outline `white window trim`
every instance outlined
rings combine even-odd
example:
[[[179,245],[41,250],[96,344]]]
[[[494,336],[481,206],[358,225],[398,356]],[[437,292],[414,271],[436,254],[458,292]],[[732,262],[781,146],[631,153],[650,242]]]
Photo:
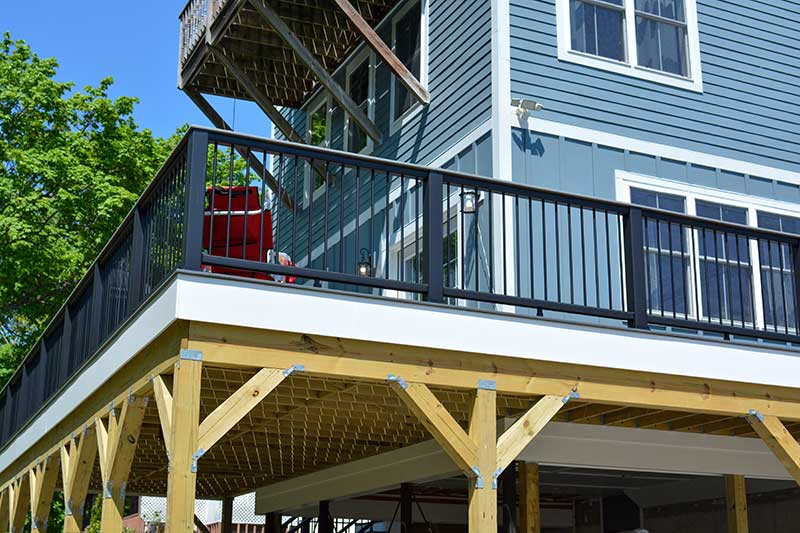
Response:
[[[348,95],[350,94],[350,81],[351,73],[359,67],[366,61],[368,70],[368,86],[367,109],[367,115],[369,119],[374,121],[376,93],[375,77],[375,54],[369,49],[365,48],[348,60],[345,73],[345,90]],[[344,151],[350,151],[349,142],[349,129],[354,125],[354,121],[349,115],[345,114],[345,121],[343,133],[343,141]],[[374,147],[374,141],[367,134],[367,142],[364,148],[357,153],[366,154],[373,152]]]
[[[304,137],[310,141],[312,123],[311,122],[314,111],[321,107],[325,107],[326,125],[326,132],[324,141],[320,146],[326,148],[330,146],[331,136],[331,125],[332,103],[331,97],[327,93],[323,93],[310,100],[306,108],[305,132]],[[311,192],[311,168],[305,168],[303,192],[304,207],[308,207],[312,201],[316,201],[324,192],[326,184],[324,183]]]
[[[626,61],[619,61],[572,50],[571,45],[570,0],[556,0],[558,55],[559,60],[617,73],[686,90],[703,93],[703,85],[699,33],[696,0],[684,0],[686,17],[690,77],[683,77],[645,67],[639,66],[637,60],[635,17],[635,0],[624,0],[625,14],[625,39]]]
[[[686,199],[686,215],[696,216],[696,201],[701,200],[747,209],[747,225],[758,229],[758,211],[800,218],[800,206],[791,203],[706,187],[618,170],[615,174],[615,185],[617,200],[627,203],[631,201],[631,188],[638,188],[680,196]],[[762,329],[765,323],[762,298],[761,276],[754,272],[752,278],[754,296],[753,303],[757,328]],[[751,265],[755,268],[761,269],[758,244],[751,241],[750,248]],[[699,254],[696,249],[693,253],[692,268],[699,268]]]
[[[429,24],[429,0],[419,0],[420,12],[420,73],[419,82],[423,87],[428,88]],[[419,101],[415,101],[400,117],[394,119],[395,99],[395,88],[398,81],[396,76],[392,74],[390,78],[389,119],[389,134],[392,136],[413,120],[421,112],[424,107]],[[396,47],[396,22],[406,14],[417,3],[413,0],[392,15],[390,22],[390,47],[394,53]]]

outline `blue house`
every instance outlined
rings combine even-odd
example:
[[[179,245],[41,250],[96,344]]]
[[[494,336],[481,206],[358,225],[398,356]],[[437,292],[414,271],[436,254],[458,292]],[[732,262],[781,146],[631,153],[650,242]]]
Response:
[[[194,511],[196,499],[220,499],[223,532],[233,524],[233,497],[255,492],[255,513],[266,517],[262,532],[635,532],[713,531],[775,533],[795,531],[800,520],[800,315],[800,8],[795,0],[492,0],[484,3],[435,0],[191,0],[181,14],[178,84],[215,127],[192,126],[0,395],[0,530],[22,531],[29,511],[34,531],[45,531],[55,490],[65,500],[65,532],[81,531],[87,497],[102,497],[102,532],[122,532],[126,498],[166,497],[166,531],[208,530]],[[253,100],[274,126],[271,140],[235,133],[206,96]]]

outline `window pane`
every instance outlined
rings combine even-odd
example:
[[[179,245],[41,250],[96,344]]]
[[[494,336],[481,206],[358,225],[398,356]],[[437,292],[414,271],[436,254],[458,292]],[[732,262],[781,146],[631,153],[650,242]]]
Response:
[[[605,7],[577,0],[571,0],[570,4],[571,36],[571,45],[573,50],[621,61],[625,61],[624,28],[624,11]],[[622,6],[622,0],[616,0],[608,3]]]
[[[638,63],[642,66],[682,76],[688,76],[686,29],[684,27],[656,21],[642,16],[637,16],[636,22]]]
[[[310,124],[310,136],[309,140],[310,144],[317,146],[325,145],[327,129],[326,111],[325,106],[321,106],[312,112]]]
[[[420,29],[421,14],[419,4],[409,10],[395,25],[395,54],[415,77],[419,78],[421,62],[420,55],[420,42],[421,38]],[[393,79],[395,95],[394,110],[394,119],[398,118],[414,104],[413,97],[405,87],[395,76]]]
[[[366,59],[355,69],[351,73],[349,79],[349,94],[354,101],[365,114],[368,114],[369,84],[369,63]],[[353,152],[359,152],[367,146],[367,136],[356,123],[352,119],[348,119],[348,149]]]
[[[685,22],[684,0],[636,0],[635,5],[636,10],[658,16],[678,21]]]

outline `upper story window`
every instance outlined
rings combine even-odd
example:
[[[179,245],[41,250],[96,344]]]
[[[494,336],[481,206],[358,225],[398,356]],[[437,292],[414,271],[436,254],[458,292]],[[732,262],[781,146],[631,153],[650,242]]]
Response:
[[[427,0],[411,2],[408,6],[401,9],[393,16],[391,24],[391,46],[396,56],[423,85],[427,85]],[[396,76],[392,76],[390,106],[390,131],[392,135],[403,120],[416,114],[423,107]]]
[[[364,113],[370,118],[374,118],[373,102],[374,84],[373,54],[364,52],[357,57],[347,69],[346,85],[348,94]],[[372,146],[372,141],[368,136],[357,124],[352,118],[348,116],[345,135],[346,143],[345,150],[358,153],[366,151]]]
[[[695,0],[556,0],[559,23],[558,36],[559,59],[628,75],[682,88],[702,92],[702,86],[698,28]]]

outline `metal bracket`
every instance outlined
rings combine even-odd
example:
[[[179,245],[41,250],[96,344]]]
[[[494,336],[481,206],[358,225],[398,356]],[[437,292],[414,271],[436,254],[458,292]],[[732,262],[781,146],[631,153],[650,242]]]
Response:
[[[135,401],[136,397],[132,391],[130,391],[128,397],[128,402],[129,404],[133,404]]]
[[[284,377],[288,377],[294,373],[297,372],[301,372],[305,371],[305,366],[301,364],[295,364],[290,367],[284,370],[283,369],[283,373]]]
[[[66,502],[65,507],[65,515],[68,516],[72,516],[72,509],[73,503],[71,498]]]
[[[568,395],[562,398],[562,400],[563,404],[567,404],[570,401],[574,399],[576,400],[580,398],[580,394],[577,391],[573,390],[571,391],[570,391]]]
[[[759,411],[754,409],[750,409],[748,413],[751,416],[755,417],[758,421],[763,423],[765,419],[763,414]]]
[[[110,416],[114,417],[118,416],[116,414],[116,410],[114,406],[113,402],[109,404],[109,410]]]
[[[496,391],[497,389],[496,381],[492,380],[478,380],[478,389],[485,390]]]
[[[125,500],[127,482],[122,482],[121,486],[120,487],[120,500],[123,501]]]
[[[485,488],[484,478],[483,477],[478,466],[474,466],[473,465],[472,470],[476,477],[475,482],[475,488],[477,489],[481,489]]]
[[[494,471],[492,479],[492,488],[493,490],[497,490],[498,486],[498,480],[503,471],[503,470],[499,468]]]
[[[193,473],[197,473],[197,464],[199,459],[204,455],[205,451],[203,448],[199,448],[192,456],[191,471]]]
[[[387,381],[397,383],[403,390],[407,389],[407,384],[405,380],[399,376],[394,375],[390,373],[387,377]]]
[[[103,492],[104,499],[105,498],[112,498],[113,496],[113,482],[109,481],[104,485]]]
[[[197,350],[181,349],[180,352],[180,359],[183,360],[198,361],[202,361],[202,352]]]

